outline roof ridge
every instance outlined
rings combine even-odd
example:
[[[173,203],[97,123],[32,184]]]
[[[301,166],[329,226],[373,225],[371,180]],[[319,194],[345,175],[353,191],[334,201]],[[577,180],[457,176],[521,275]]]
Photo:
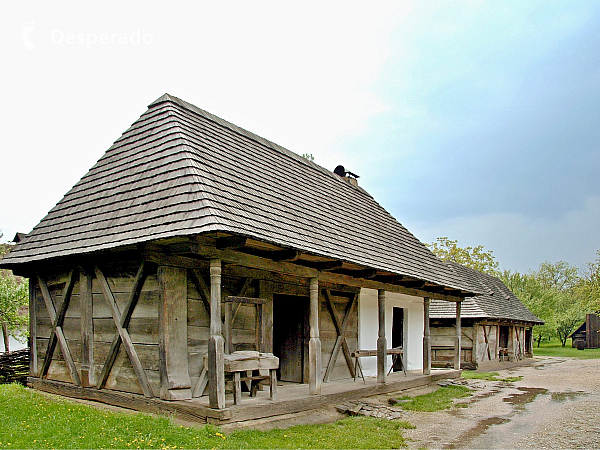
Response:
[[[365,189],[360,186],[354,186],[341,180],[341,178],[326,168],[316,163],[305,158],[297,153],[286,148],[274,142],[224,119],[175,96],[166,93],[147,106],[150,110],[162,103],[169,102],[173,103],[189,111],[237,133],[258,143],[266,146],[298,161],[312,168],[320,171],[330,176],[343,182],[350,188],[352,188],[372,198],[373,198]]]

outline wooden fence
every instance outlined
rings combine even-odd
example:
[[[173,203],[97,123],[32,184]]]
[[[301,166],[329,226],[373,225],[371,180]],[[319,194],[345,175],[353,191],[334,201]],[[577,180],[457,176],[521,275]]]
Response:
[[[17,382],[25,385],[27,377],[29,373],[29,366],[30,352],[29,348],[28,348],[0,354],[0,383],[8,383]]]

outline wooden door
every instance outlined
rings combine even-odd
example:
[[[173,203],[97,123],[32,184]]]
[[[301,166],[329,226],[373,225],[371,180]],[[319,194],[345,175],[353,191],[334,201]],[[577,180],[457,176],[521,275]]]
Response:
[[[273,307],[274,314],[273,325],[274,353],[280,359],[279,366],[279,380],[300,383],[307,382],[308,376],[308,366],[307,362],[308,356],[309,326],[308,318],[309,314],[309,298],[284,295],[275,295]]]

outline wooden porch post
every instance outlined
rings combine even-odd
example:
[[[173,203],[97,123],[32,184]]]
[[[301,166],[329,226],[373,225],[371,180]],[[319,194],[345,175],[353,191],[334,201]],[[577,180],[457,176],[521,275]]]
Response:
[[[428,375],[431,373],[431,346],[430,323],[429,313],[430,309],[430,300],[428,297],[424,297],[424,324],[423,347],[423,374]]]
[[[160,398],[166,400],[188,400],[192,398],[191,385],[188,369],[187,336],[187,269],[169,266],[158,266],[157,275],[159,287],[159,338]]]
[[[321,344],[319,330],[319,297],[318,278],[310,278],[310,310],[309,321],[310,329],[309,352],[309,395],[318,395],[321,393],[322,373]]]
[[[217,259],[210,261],[210,276],[211,280],[210,293],[211,298],[210,307],[210,335],[208,345],[208,368],[209,390],[209,403],[211,408],[221,409],[225,408],[225,392],[224,369],[224,340],[222,336],[221,307],[221,261]]]
[[[385,290],[379,288],[378,293],[378,326],[377,353],[377,382],[384,385],[386,381],[386,370],[387,348],[387,344],[385,334]]]
[[[454,370],[460,370],[461,348],[461,308],[462,302],[456,302],[456,332],[454,350]]]

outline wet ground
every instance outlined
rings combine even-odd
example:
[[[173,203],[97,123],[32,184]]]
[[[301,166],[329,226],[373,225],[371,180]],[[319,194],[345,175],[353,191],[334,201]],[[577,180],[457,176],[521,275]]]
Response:
[[[487,369],[499,372],[501,377],[523,376],[519,382],[502,382],[469,380],[469,386],[475,390],[472,397],[458,400],[459,403],[468,403],[468,407],[432,413],[414,412],[406,419],[417,427],[413,430],[406,430],[405,435],[409,440],[409,447],[416,449],[428,448],[435,449],[500,449],[523,448],[545,449],[600,448],[600,360],[577,360],[569,358],[538,358],[529,365],[502,370],[500,365]]]

